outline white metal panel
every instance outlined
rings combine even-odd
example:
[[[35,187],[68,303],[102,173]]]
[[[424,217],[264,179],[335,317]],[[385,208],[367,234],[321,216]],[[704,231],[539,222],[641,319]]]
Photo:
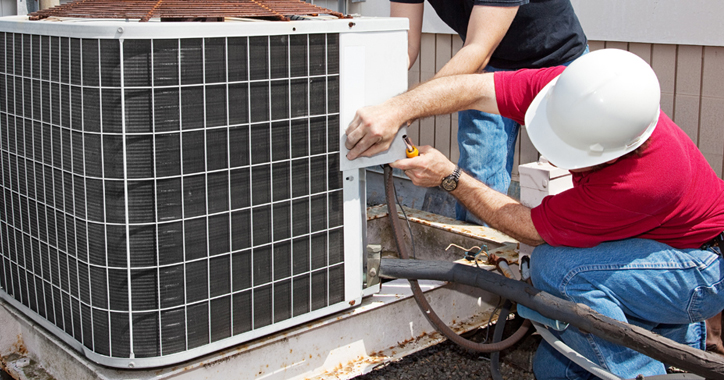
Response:
[[[344,132],[359,108],[368,105],[374,105],[403,92],[407,89],[407,34],[405,30],[393,32],[376,32],[340,35],[340,75],[341,79],[340,88],[340,144],[342,155],[340,165],[341,170],[345,170],[378,165],[405,158],[405,146],[400,136],[407,133],[407,127],[401,128],[388,151],[372,157],[361,157],[349,162],[344,156],[349,151],[343,146],[346,139]],[[384,44],[378,43],[385,40]]]
[[[15,0],[0,0],[0,16],[9,16],[16,15],[17,13],[17,1]]]
[[[364,170],[358,169],[343,171],[344,209],[344,229],[345,249],[344,255],[345,263],[345,299],[353,305],[361,302],[362,292],[362,285],[363,259],[366,231],[366,216],[365,212],[366,204],[364,193]]]

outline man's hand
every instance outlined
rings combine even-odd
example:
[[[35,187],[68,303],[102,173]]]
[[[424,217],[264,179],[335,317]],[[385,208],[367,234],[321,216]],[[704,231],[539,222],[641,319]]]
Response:
[[[399,160],[391,164],[392,167],[400,169],[410,178],[414,185],[424,187],[435,187],[440,185],[443,179],[452,173],[455,169],[456,165],[450,161],[440,152],[430,146],[423,146],[418,148],[420,153],[417,157]]]
[[[372,156],[388,149],[401,126],[405,121],[400,119],[396,114],[394,105],[393,107],[389,101],[378,105],[365,107],[358,110],[345,132],[347,138],[345,144],[346,148],[350,150],[346,157],[351,160],[361,156]]]
[[[490,226],[524,243],[535,246],[545,243],[533,224],[531,216],[531,210],[508,196],[491,189],[484,184],[462,171],[457,188],[450,193],[471,212],[483,220]],[[455,169],[455,165],[451,162],[440,152],[429,146],[419,147],[420,155],[413,158],[399,160],[389,165],[395,168],[403,170],[415,186],[428,187],[435,187],[441,185],[443,179],[452,173]]]

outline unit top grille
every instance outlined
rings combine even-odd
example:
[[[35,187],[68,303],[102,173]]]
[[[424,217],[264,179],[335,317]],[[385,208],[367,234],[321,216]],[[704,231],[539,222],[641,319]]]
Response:
[[[29,15],[29,20],[38,20],[53,17],[130,19],[138,19],[142,22],[147,21],[152,18],[159,18],[163,21],[222,21],[226,18],[252,18],[288,21],[293,16],[316,16],[320,14],[327,14],[340,18],[345,18],[343,14],[298,0],[137,0],[77,0],[72,2],[44,10],[34,12]]]

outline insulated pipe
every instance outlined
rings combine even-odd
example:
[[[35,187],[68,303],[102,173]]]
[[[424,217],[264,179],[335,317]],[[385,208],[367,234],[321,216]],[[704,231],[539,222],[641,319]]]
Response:
[[[713,380],[724,380],[724,357],[679,343],[636,326],[627,324],[600,314],[585,305],[571,302],[534,288],[525,282],[513,280],[480,269],[445,261],[381,259],[379,277],[390,278],[404,278],[414,280],[423,279],[452,282],[477,287],[523,305],[538,312],[545,317],[570,323],[583,332],[591,333],[610,342],[630,348],[654,359]]]
[[[504,350],[510,347],[524,337],[530,329],[531,325],[530,321],[526,320],[516,332],[505,340],[500,342],[487,344],[474,342],[462,337],[444,323],[434,311],[427,301],[416,279],[410,279],[409,282],[415,300],[423,313],[434,328],[448,339],[465,348],[470,350],[488,353]],[[395,191],[392,173],[392,168],[388,165],[384,165],[385,192],[389,215],[390,224],[394,238],[399,254],[402,259],[409,259],[409,255],[403,237],[402,231],[397,213],[395,198]]]

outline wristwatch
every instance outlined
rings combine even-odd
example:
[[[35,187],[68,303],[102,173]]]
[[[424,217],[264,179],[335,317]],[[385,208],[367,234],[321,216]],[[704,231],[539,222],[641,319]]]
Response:
[[[440,187],[445,190],[449,192],[454,191],[457,187],[458,183],[461,173],[460,167],[456,165],[455,169],[452,174],[449,175],[442,180]]]

